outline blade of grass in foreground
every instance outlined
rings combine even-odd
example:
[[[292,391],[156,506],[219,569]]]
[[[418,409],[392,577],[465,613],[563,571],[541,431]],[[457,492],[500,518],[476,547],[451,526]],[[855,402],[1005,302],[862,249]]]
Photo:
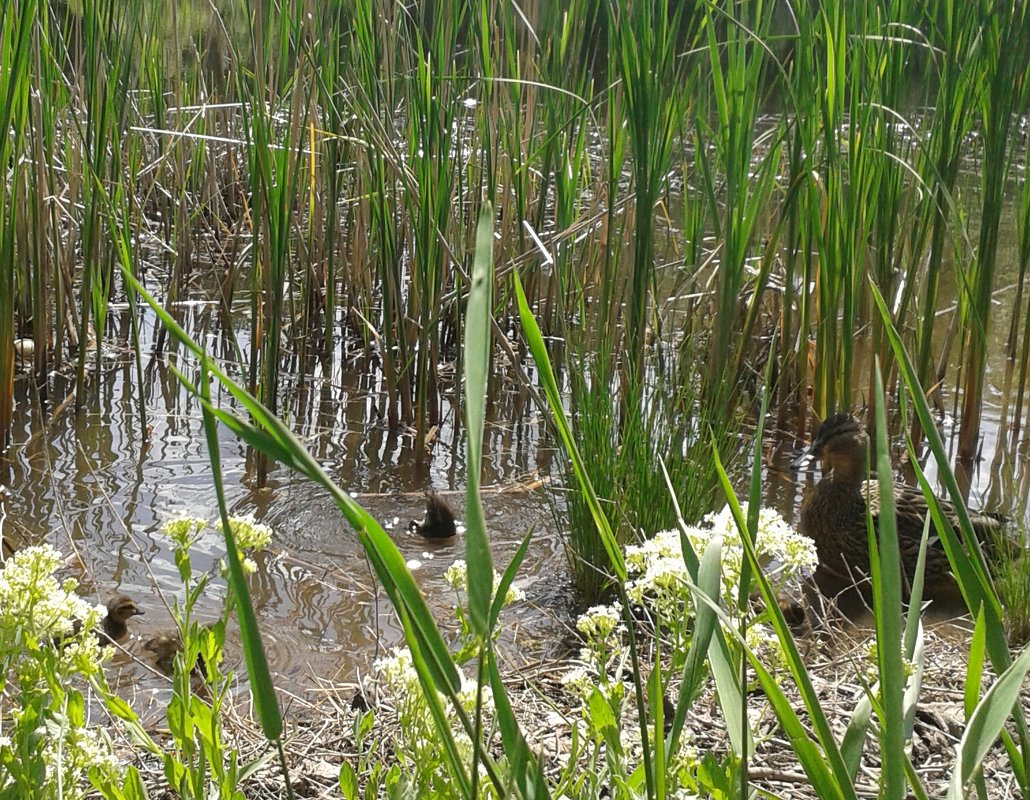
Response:
[[[574,439],[540,329],[530,309],[517,271],[512,271],[512,277],[516,294],[523,334],[534,359],[550,410],[567,456],[572,463],[582,497],[586,502],[609,559],[621,605],[626,628],[638,717],[645,778],[648,798],[655,796],[656,771],[666,766],[652,758],[647,720],[648,714],[644,693],[644,678],[634,635],[635,623],[632,617],[625,587],[627,576],[623,554],[609,523],[603,512]]]
[[[493,213],[491,204],[485,204],[478,225],[472,279],[469,294],[465,341],[465,395],[467,440],[466,537],[469,613],[476,632],[483,643],[490,638],[489,622],[491,597],[493,589],[493,568],[484,515],[480,498],[480,471],[488,373],[492,340],[490,323],[493,279]]]
[[[969,516],[953,473],[948,464],[947,454],[911,361],[893,324],[886,302],[875,285],[870,283],[871,294],[877,306],[902,379],[906,386],[921,427],[936,461],[939,477],[943,482],[954,506],[962,537],[961,541],[944,515],[917,462],[912,462],[942,544],[946,552],[955,578],[971,613],[985,615],[986,647],[993,668],[999,674],[1005,672],[1013,663],[1005,633],[1000,602],[994,589]],[[1002,736],[1015,777],[1024,794],[1030,789],[1030,732],[1021,706],[1010,706],[1019,740],[1018,749],[1003,729]]]
[[[880,695],[878,707],[880,713],[881,781],[884,798],[903,798],[905,794],[904,683],[895,677],[905,674],[902,653],[902,576],[897,533],[897,525],[882,376],[877,358],[874,374],[877,473],[879,506],[878,524],[874,529],[871,513],[871,504],[867,504],[867,521],[869,537]]]
[[[523,796],[544,798],[549,796],[540,766],[527,745],[511,707],[496,661],[493,645],[493,633],[504,598],[526,553],[530,537],[525,538],[495,589],[493,585],[493,565],[480,494],[482,459],[482,443],[491,348],[491,322],[493,275],[493,207],[488,202],[481,213],[477,229],[476,246],[465,331],[465,396],[467,443],[466,540],[469,610],[480,644],[480,681],[477,694],[475,743],[483,739],[480,731],[483,678],[489,677],[505,752],[512,772],[511,778]],[[474,762],[472,772],[474,791],[478,775]]]
[[[818,742],[813,741],[802,724],[792,704],[769,671],[744,643],[745,651],[773,709],[785,731],[804,771],[821,798],[845,798],[857,800],[857,795],[841,752],[824,713],[819,698],[778,603],[775,593],[765,574],[753,543],[746,534],[747,524],[713,439],[712,454],[717,475],[738,528],[746,557],[751,566],[756,584],[770,617],[770,621],[779,639],[788,668],[810,718]]]

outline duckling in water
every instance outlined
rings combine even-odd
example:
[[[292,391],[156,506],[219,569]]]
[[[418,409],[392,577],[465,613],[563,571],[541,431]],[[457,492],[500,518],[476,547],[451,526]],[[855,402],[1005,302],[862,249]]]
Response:
[[[425,538],[436,539],[442,539],[454,537],[457,533],[456,520],[456,515],[452,507],[441,497],[434,493],[427,494],[426,517],[420,522],[412,521],[409,526],[409,531]]]
[[[98,638],[102,644],[112,644],[125,638],[128,633],[127,621],[134,616],[146,614],[143,609],[139,608],[131,598],[126,595],[117,595],[109,600],[106,605],[107,609],[107,615],[104,619],[97,633]]]
[[[829,578],[845,587],[870,573],[865,509],[870,508],[874,527],[879,528],[879,483],[868,479],[869,436],[860,421],[848,413],[838,413],[828,418],[819,428],[808,453],[824,462],[824,476],[801,504],[799,531],[815,541],[823,578]],[[909,584],[914,576],[928,507],[921,491],[910,487],[895,485],[894,490],[897,519],[897,535],[903,571]],[[940,539],[932,536],[928,544],[925,569],[926,595],[955,598],[957,587],[950,573],[950,563]],[[970,513],[971,520],[978,539],[992,548],[1005,522],[999,515]],[[944,515],[957,527],[955,507],[942,499],[941,504]]]
[[[143,643],[142,648],[152,654],[155,665],[161,672],[171,676],[174,672],[174,664],[175,656],[183,650],[183,643],[180,631],[176,629],[157,633]],[[192,669],[192,673],[199,677],[205,673],[205,661],[203,655],[198,653],[196,661]],[[212,631],[212,624],[201,626],[201,630]]]
[[[124,639],[128,634],[127,622],[132,616],[144,615],[144,611],[138,607],[132,599],[126,595],[118,595],[111,598],[106,604],[107,613],[100,626],[95,632],[96,637],[101,645],[111,645]],[[73,620],[72,635],[76,635],[80,632],[82,624],[81,620]],[[66,640],[64,636],[55,637],[55,643],[62,645]]]

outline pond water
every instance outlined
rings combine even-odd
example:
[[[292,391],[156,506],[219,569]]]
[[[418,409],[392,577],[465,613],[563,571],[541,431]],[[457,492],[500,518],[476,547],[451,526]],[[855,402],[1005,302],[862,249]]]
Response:
[[[19,381],[13,444],[2,466],[0,509],[3,532],[26,544],[49,540],[70,556],[68,572],[80,580],[82,593],[100,603],[119,591],[131,595],[146,612],[129,626],[142,635],[174,625],[168,609],[180,585],[169,542],[159,530],[163,522],[182,512],[214,520],[217,510],[199,406],[179,384],[162,359],[147,368],[145,394],[151,443],[141,442],[131,353],[104,352],[102,388],[80,412],[60,401],[74,390],[74,382],[55,378],[51,402],[42,415],[27,376]],[[281,686],[294,689],[311,684],[313,676],[349,681],[368,669],[373,658],[403,640],[385,594],[378,588],[353,531],[323,491],[284,469],[274,468],[263,486],[258,486],[244,447],[222,429],[221,452],[230,514],[253,514],[276,531],[272,547],[257,557],[258,569],[250,584],[269,658]],[[389,532],[411,567],[437,619],[453,632],[454,593],[442,578],[447,567],[465,554],[463,539],[433,543],[408,532],[409,522],[425,514],[425,490],[437,491],[459,508],[463,505],[464,451],[455,433],[453,405],[432,449],[418,465],[411,433],[394,434],[373,420],[378,388],[374,372],[359,358],[309,378],[307,390],[287,392],[284,407],[293,427],[338,484],[352,494]],[[539,487],[552,453],[542,442],[540,417],[513,383],[506,383],[492,400],[485,438],[484,502],[497,565],[503,566],[529,530],[535,535],[518,584],[528,601],[506,612],[504,641],[511,656],[542,657],[565,648],[570,591],[561,569],[562,551],[554,535],[548,502]],[[220,534],[209,528],[192,551],[195,571],[215,570],[224,547]],[[225,582],[213,580],[197,612],[201,621],[220,613]],[[146,670],[124,665],[134,681],[160,689],[165,681]],[[231,627],[226,650],[231,660],[238,638]],[[152,340],[154,318],[147,314],[143,334]],[[195,324],[204,315],[186,311]]]
[[[141,636],[173,625],[167,605],[175,600],[179,577],[160,524],[182,511],[214,520],[217,514],[199,408],[160,358],[148,365],[145,397],[151,434],[149,445],[140,441],[131,353],[111,349],[103,352],[104,381],[81,412],[61,400],[72,392],[72,383],[56,377],[51,401],[42,415],[28,378],[18,381],[19,401],[12,448],[3,463],[3,484],[10,488],[0,503],[4,530],[24,542],[50,541],[72,555],[67,570],[81,581],[82,593],[100,602],[117,591],[132,595],[146,613],[132,624]],[[260,556],[250,584],[270,659],[280,686],[297,691],[319,678],[350,681],[369,670],[372,659],[403,639],[384,593],[378,589],[354,534],[326,495],[308,482],[278,467],[260,487],[244,447],[222,430],[221,454],[231,514],[252,514],[276,530],[272,548]],[[436,617],[452,633],[454,595],[442,576],[448,566],[465,555],[463,539],[430,543],[408,532],[408,522],[423,515],[425,490],[437,490],[461,507],[465,478],[463,442],[452,407],[429,454],[418,464],[412,434],[389,432],[376,418],[378,387],[375,370],[359,357],[307,370],[306,386],[285,394],[284,415],[333,478],[383,524],[411,565]],[[553,451],[539,413],[515,381],[496,380],[485,434],[484,504],[497,563],[503,566],[528,530],[535,534],[518,582],[528,599],[506,613],[502,640],[507,657],[526,662],[563,653],[570,642],[571,592],[546,493],[558,489],[548,483]],[[1026,449],[1000,458],[996,404],[985,413],[984,460],[972,476],[971,506],[986,506],[1004,479],[1008,504],[1027,496]],[[765,502],[792,518],[809,475],[797,475],[788,466],[798,447],[791,431],[774,429],[767,444]],[[192,551],[195,570],[216,570],[222,547],[221,535],[209,529]],[[123,679],[159,691],[168,685],[159,677],[122,657]],[[198,610],[202,620],[219,614],[225,584],[214,579]],[[195,330],[206,329],[205,305],[187,305],[183,319]],[[238,656],[238,637],[231,627],[226,645],[230,660]],[[154,318],[144,313],[144,337],[153,340]],[[124,311],[112,321],[127,327]]]

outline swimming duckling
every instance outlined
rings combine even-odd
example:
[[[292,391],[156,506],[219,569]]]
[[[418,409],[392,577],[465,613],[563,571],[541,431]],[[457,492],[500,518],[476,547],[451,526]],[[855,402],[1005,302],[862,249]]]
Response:
[[[866,526],[866,508],[870,507],[874,528],[879,526],[879,483],[875,480],[867,480],[869,437],[863,425],[849,413],[839,413],[829,417],[819,428],[808,453],[823,460],[826,473],[802,503],[799,530],[814,541],[823,574],[850,585],[856,577],[869,575],[870,567]],[[903,572],[910,583],[914,575],[928,507],[921,490],[896,484],[894,489],[897,518],[897,535]],[[928,543],[925,571],[927,595],[954,596],[955,584],[950,572],[950,563],[940,539],[933,536]],[[971,520],[978,539],[991,547],[1005,522],[1001,516],[985,513],[970,513]],[[958,527],[954,505],[941,500],[943,514]]]
[[[112,644],[125,638],[128,633],[127,621],[134,616],[145,614],[144,610],[138,607],[132,599],[126,595],[117,595],[106,602],[107,615],[102,622],[101,627],[97,632],[97,636],[101,644]]]
[[[455,512],[448,502],[437,494],[431,493],[427,495],[426,508],[426,517],[420,522],[412,521],[409,526],[409,531],[428,539],[444,539],[454,537],[457,533]]]
[[[171,676],[174,672],[174,664],[175,656],[183,650],[183,643],[180,631],[177,629],[158,632],[143,643],[142,648],[152,654],[155,665],[161,672]],[[196,661],[192,669],[192,673],[200,678],[205,672],[205,661],[203,655],[198,653]],[[201,630],[213,631],[213,624],[201,625]]]
[[[138,607],[132,599],[125,594],[113,596],[106,604],[107,613],[100,626],[95,632],[96,637],[101,645],[110,645],[120,641],[126,637],[128,633],[127,621],[132,617],[138,615],[144,615],[144,611]],[[74,619],[72,627],[71,636],[78,635],[81,630],[82,620]],[[66,641],[66,635],[55,636],[54,643],[63,646]]]
[[[181,637],[178,631],[162,631],[143,642],[142,648],[153,655],[155,665],[162,672],[172,675],[175,655],[181,651],[183,647]]]

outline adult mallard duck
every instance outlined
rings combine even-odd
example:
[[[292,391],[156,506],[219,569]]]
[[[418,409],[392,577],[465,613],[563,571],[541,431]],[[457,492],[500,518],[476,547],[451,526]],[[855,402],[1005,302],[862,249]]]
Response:
[[[879,483],[868,475],[869,437],[860,421],[848,413],[836,413],[821,424],[807,454],[823,460],[824,476],[802,502],[799,530],[815,542],[822,573],[846,586],[860,581],[870,573],[866,519],[867,506],[871,511],[874,527],[879,523]],[[928,507],[921,491],[908,486],[894,485],[897,520],[897,534],[903,571],[910,583],[914,575]],[[950,565],[941,541],[931,532],[926,558],[925,583],[927,596],[954,596],[955,584],[950,572]],[[1005,520],[998,515],[970,513],[976,536],[990,548],[995,547]],[[943,512],[957,526],[955,510],[950,503],[940,500]]]

